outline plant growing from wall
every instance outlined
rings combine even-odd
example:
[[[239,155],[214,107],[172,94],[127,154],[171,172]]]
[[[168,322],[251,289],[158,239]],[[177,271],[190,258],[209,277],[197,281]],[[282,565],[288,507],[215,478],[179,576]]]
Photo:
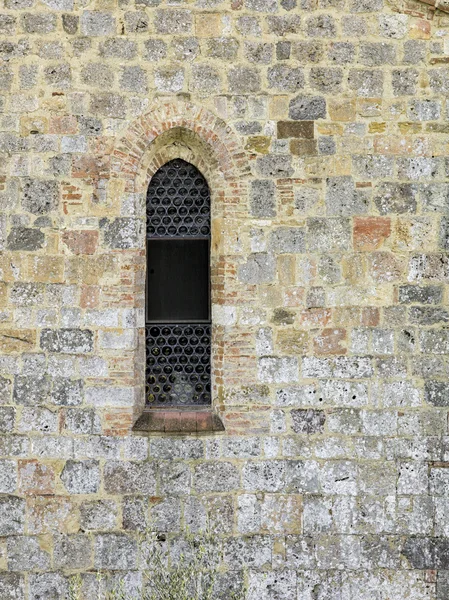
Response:
[[[164,535],[149,531],[140,538],[141,559],[143,564],[141,589],[137,591],[127,591],[124,578],[120,580],[109,590],[106,573],[100,570],[96,572],[97,590],[95,597],[89,596],[89,600],[218,600],[245,600],[247,589],[244,572],[241,581],[231,583],[231,577],[223,590],[219,583],[227,575],[220,567],[220,559],[216,538],[208,533],[186,533],[183,537],[168,541]],[[70,580],[68,600],[86,600],[83,591],[82,575],[78,574]]]

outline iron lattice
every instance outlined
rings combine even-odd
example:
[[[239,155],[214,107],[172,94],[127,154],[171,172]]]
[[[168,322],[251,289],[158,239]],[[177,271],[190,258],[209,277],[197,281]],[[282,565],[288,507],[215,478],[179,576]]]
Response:
[[[187,405],[194,404],[199,405],[210,404],[211,399],[210,388],[210,375],[211,329],[210,325],[198,324],[169,324],[165,325],[148,325],[146,331],[147,361],[147,402],[152,405]]]
[[[192,165],[181,159],[176,159],[167,163],[156,172],[151,181],[147,195],[147,237],[151,238],[170,237],[183,237],[210,238],[210,196],[208,184],[200,172]]]
[[[169,323],[165,324],[146,322],[146,341],[147,359],[146,370],[147,404],[152,406],[189,405],[208,405],[211,401],[211,323]],[[147,199],[147,238],[197,238],[210,239],[210,196],[208,184],[205,179],[195,167],[181,159],[176,159],[167,163],[155,173],[148,188]]]

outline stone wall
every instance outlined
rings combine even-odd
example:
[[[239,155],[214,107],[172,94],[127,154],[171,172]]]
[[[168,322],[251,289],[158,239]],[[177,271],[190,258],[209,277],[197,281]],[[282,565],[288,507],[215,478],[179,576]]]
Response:
[[[223,587],[247,573],[250,600],[447,600],[449,596],[449,438],[447,434],[449,329],[449,164],[448,155],[449,17],[433,0],[177,0],[4,0],[0,16],[0,151],[0,517],[0,600],[65,599],[71,575],[83,573],[85,599],[93,599],[97,568],[135,588],[140,582],[137,532],[148,522],[175,542],[184,529],[213,531],[224,575]],[[226,426],[225,433],[176,436],[167,432],[141,435],[131,429],[144,408],[144,228],[146,187],[157,168],[176,156],[194,163],[208,179],[212,192],[213,401]]]

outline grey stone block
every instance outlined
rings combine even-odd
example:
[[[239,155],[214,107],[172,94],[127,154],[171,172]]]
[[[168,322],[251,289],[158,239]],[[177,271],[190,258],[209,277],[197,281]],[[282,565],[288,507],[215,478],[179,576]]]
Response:
[[[131,493],[156,494],[156,464],[149,462],[130,462],[108,461],[104,468],[104,487],[107,492],[113,494]]]
[[[61,479],[67,491],[72,494],[89,494],[98,492],[100,484],[100,472],[99,461],[91,459],[81,461],[69,460],[67,461],[61,474]]]
[[[194,472],[194,476],[193,485],[196,491],[201,493],[208,492],[220,492],[231,491],[239,487],[239,473],[236,467],[232,463],[223,461],[213,461],[209,462],[202,462],[196,465]]]
[[[302,68],[298,67],[293,68],[283,64],[279,64],[269,68],[267,75],[269,88],[273,88],[280,91],[294,92],[304,88],[305,82],[304,76]]]
[[[60,329],[56,330],[48,329],[44,329],[41,334],[40,343],[42,349],[50,352],[70,354],[84,354],[93,351],[93,332],[89,330],[73,329]]]
[[[276,214],[276,198],[275,194],[276,190],[274,182],[270,180],[256,180],[251,181],[250,198],[250,210],[252,215],[256,217],[274,217]]]
[[[179,9],[158,9],[156,12],[154,23],[157,32],[161,34],[182,34],[191,33],[193,21],[191,11]]]
[[[25,600],[25,583],[24,576],[19,574],[13,573],[4,573],[6,572],[0,574],[0,597],[4,600]]]
[[[91,540],[87,535],[81,534],[63,535],[55,538],[53,558],[53,564],[56,569],[87,569],[92,567],[92,551]]]
[[[30,593],[29,600],[56,600],[60,600],[66,597],[69,592],[69,584],[66,578],[61,573],[53,573],[46,573],[30,575],[29,585],[30,589]]]
[[[8,569],[12,571],[29,571],[50,569],[50,555],[48,551],[42,548],[39,544],[39,539],[36,537],[26,536],[8,537],[7,544]]]
[[[84,66],[81,72],[81,79],[83,83],[104,89],[109,88],[113,85],[114,77],[113,71],[109,67],[109,66],[103,63],[94,63],[90,62]]]
[[[309,121],[316,120],[321,118],[326,119],[326,101],[324,97],[320,96],[297,96],[290,101],[289,108],[289,118],[296,120],[304,120]]]
[[[269,283],[274,281],[276,273],[275,271],[276,267],[275,259],[272,255],[265,253],[256,253],[249,256],[247,262],[239,267],[238,272],[238,277],[240,281],[250,284],[256,284]]]
[[[243,66],[237,66],[228,71],[228,79],[229,91],[234,94],[252,94],[260,91],[261,83],[259,71],[257,69]]]
[[[20,227],[12,227],[7,239],[7,246],[9,250],[18,251],[18,250],[31,251],[39,250],[44,246],[45,240],[45,234],[39,229],[23,227],[19,226]]]
[[[95,537],[94,547],[95,557],[95,567],[100,569],[121,570],[134,569],[137,565],[137,544],[135,540],[123,534],[115,534],[110,533],[106,534],[100,534]]]
[[[18,404],[34,406],[38,404],[46,404],[50,390],[50,381],[48,377],[43,377],[21,376],[17,375],[14,379],[13,400]]]
[[[326,415],[323,411],[312,409],[297,409],[291,411],[292,425],[293,431],[298,434],[310,434],[323,433],[326,420]]]
[[[111,35],[115,34],[116,24],[115,19],[111,13],[98,11],[84,10],[81,16],[81,33],[86,36],[98,36]]]
[[[365,214],[368,208],[369,198],[366,193],[356,188],[353,178],[349,176],[331,177],[326,179],[326,201],[327,213],[330,215],[338,215],[347,216],[357,214]]]
[[[269,245],[270,249],[276,253],[282,254],[289,253],[301,253],[305,252],[305,229],[302,227],[278,227],[273,230],[270,235]]]
[[[119,58],[125,60],[130,60],[136,56],[137,50],[137,46],[136,42],[128,39],[116,38],[111,38],[100,44],[99,50],[100,56],[107,58]]]
[[[332,38],[336,36],[336,26],[335,19],[331,15],[322,14],[310,17],[306,23],[306,32],[309,37]]]

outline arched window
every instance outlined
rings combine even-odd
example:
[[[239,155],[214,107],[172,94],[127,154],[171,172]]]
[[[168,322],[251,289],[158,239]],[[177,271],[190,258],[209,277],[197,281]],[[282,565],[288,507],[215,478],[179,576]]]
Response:
[[[210,289],[210,194],[208,184],[196,167],[181,159],[174,159],[162,166],[152,177],[147,194],[147,270],[146,293],[146,400],[148,406],[177,406],[206,405],[211,403],[211,312]]]

